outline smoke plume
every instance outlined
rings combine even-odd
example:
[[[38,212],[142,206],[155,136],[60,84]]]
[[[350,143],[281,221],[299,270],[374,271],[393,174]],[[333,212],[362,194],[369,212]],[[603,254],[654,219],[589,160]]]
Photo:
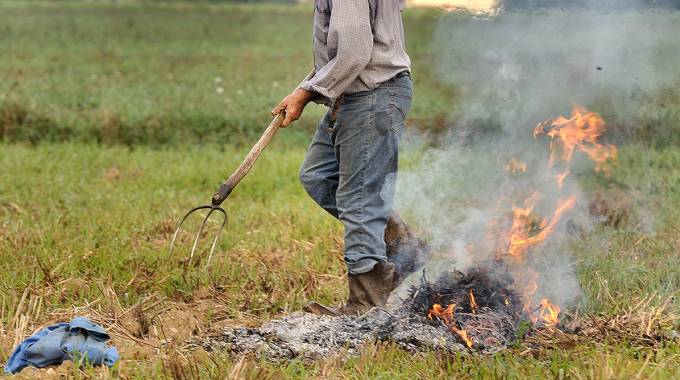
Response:
[[[449,133],[437,140],[437,147],[426,151],[413,168],[399,173],[396,208],[428,235],[434,251],[463,271],[480,266],[493,268],[511,227],[513,208],[522,207],[522,202],[535,191],[539,194],[534,213],[549,220],[560,200],[568,196],[575,196],[575,205],[557,225],[554,234],[543,243],[531,248],[524,264],[508,269],[518,287],[524,286],[529,276],[540,284],[533,304],[544,296],[561,305],[569,305],[579,296],[580,290],[570,252],[569,224],[588,229],[592,223],[588,210],[588,201],[578,182],[579,176],[592,174],[596,166],[583,154],[575,153],[568,179],[560,189],[554,180],[560,169],[548,165],[550,139],[543,137],[534,138],[531,133],[537,124],[560,115],[569,116],[573,107],[579,105],[599,113],[607,123],[610,135],[637,128],[636,121],[663,117],[645,101],[680,82],[674,63],[680,62],[680,55],[674,37],[668,33],[675,16],[653,11],[598,10],[545,9],[531,14],[504,12],[493,18],[475,18],[446,13],[440,19],[433,42],[436,55],[433,64],[441,80],[456,89],[459,96],[456,109],[451,112]],[[526,166],[526,172],[513,174],[509,163],[514,160]]]

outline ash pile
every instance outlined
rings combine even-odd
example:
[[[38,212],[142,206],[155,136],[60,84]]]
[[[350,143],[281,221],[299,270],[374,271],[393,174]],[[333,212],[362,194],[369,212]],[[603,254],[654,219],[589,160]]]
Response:
[[[409,352],[426,351],[462,352],[471,350],[489,353],[505,348],[513,340],[524,317],[520,300],[508,284],[504,284],[484,270],[475,270],[466,274],[456,271],[440,274],[435,281],[429,281],[423,272],[405,286],[404,297],[393,296],[384,309],[374,309],[361,316],[330,317],[299,312],[268,322],[257,328],[225,328],[221,334],[203,339],[199,344],[209,351],[229,351],[233,356],[252,355],[274,361],[281,361],[295,358],[318,359],[341,352],[353,355],[365,344],[372,341],[383,341],[392,342]]]

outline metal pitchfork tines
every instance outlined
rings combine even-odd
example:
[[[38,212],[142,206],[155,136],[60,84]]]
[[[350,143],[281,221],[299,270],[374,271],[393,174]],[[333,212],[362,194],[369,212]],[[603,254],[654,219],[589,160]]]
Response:
[[[182,217],[173,235],[170,245],[169,254],[171,254],[174,246],[175,241],[183,224],[191,214],[201,210],[209,210],[202,222],[198,232],[195,237],[189,258],[189,265],[193,259],[199,240],[208,221],[213,214],[220,214],[224,216],[220,227],[212,242],[206,265],[209,266],[220,235],[227,223],[227,212],[220,206],[238,184],[248,173],[264,149],[281,126],[284,119],[284,114],[280,113],[274,118],[255,145],[254,145],[241,164],[216,191],[212,197],[211,204],[196,207],[192,209]]]

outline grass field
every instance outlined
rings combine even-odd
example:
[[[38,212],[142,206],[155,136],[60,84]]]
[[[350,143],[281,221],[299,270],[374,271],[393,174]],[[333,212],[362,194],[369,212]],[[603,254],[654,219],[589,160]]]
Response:
[[[51,371],[26,370],[25,377],[65,375],[77,378],[398,378],[680,378],[680,347],[676,322],[652,327],[668,337],[653,345],[613,338],[536,349],[523,342],[495,355],[460,354],[452,357],[436,353],[413,355],[388,344],[368,345],[357,358],[336,357],[313,363],[295,361],[280,365],[252,358],[233,362],[226,353],[208,353],[185,345],[191,338],[229,325],[252,324],[299,309],[311,298],[335,303],[345,296],[341,225],[319,211],[297,182],[297,172],[313,125],[324,109],[313,106],[297,127],[283,130],[226,204],[231,219],[210,269],[200,260],[189,265],[183,250],[168,256],[167,245],[178,217],[189,208],[207,201],[214,188],[240,160],[270,118],[266,111],[306,74],[311,58],[308,38],[310,11],[304,7],[191,4],[147,5],[0,3],[0,181],[0,363],[6,360],[16,342],[44,324],[84,313],[108,327],[123,357],[112,370],[64,365]],[[675,299],[680,281],[680,151],[676,145],[629,140],[620,149],[620,162],[610,178],[595,175],[581,179],[587,192],[615,191],[627,198],[632,221],[619,227],[601,226],[574,239],[573,249],[584,294],[577,309],[595,318],[623,315],[642,300],[650,300],[645,309],[635,311],[636,321],[656,321],[661,305],[670,298],[666,314],[680,314]],[[417,86],[410,124],[439,129],[457,100],[457,90],[443,86],[426,65],[433,52],[428,42],[436,20],[433,11],[407,11],[406,23]],[[676,94],[663,94],[664,108],[680,109]],[[655,128],[678,132],[680,125],[667,118]],[[405,153],[404,168],[416,164],[419,151]]]
[[[188,141],[235,142],[260,132],[253,126],[267,125],[267,111],[306,75],[312,64],[309,11],[302,7],[276,6],[162,5],[123,6],[60,4],[38,6],[3,5],[2,20],[4,38],[0,43],[0,51],[13,52],[0,62],[0,83],[3,103],[0,113],[3,122],[2,135],[5,140],[44,141],[79,141],[127,144],[168,144]],[[451,105],[450,90],[441,86],[428,70],[422,70],[416,90],[424,95],[414,105],[413,118],[444,117]],[[411,17],[413,41],[428,40],[433,26],[428,12],[420,12]],[[424,67],[429,53],[429,45],[412,44],[411,52]],[[308,128],[315,122],[313,117],[302,122]]]

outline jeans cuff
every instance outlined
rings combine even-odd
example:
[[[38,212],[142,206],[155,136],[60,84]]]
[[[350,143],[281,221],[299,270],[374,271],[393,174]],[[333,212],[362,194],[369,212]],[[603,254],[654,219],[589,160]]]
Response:
[[[371,271],[378,263],[378,261],[372,258],[363,258],[354,263],[348,264],[348,270],[351,275],[358,275],[366,273]]]

